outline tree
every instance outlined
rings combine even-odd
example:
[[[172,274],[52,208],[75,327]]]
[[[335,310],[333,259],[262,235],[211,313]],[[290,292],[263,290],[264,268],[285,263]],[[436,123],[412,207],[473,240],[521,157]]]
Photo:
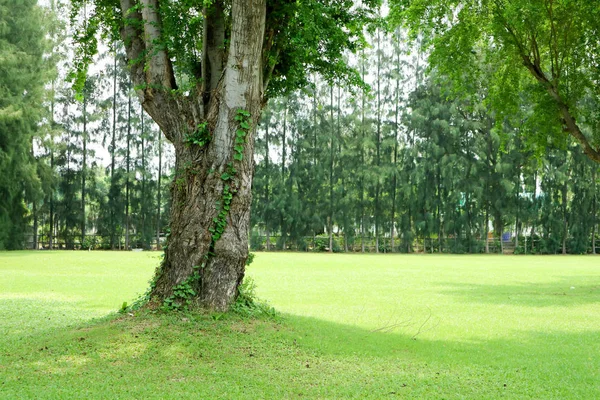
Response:
[[[80,50],[76,63],[76,86],[81,87],[87,66],[98,46],[94,33],[99,25],[107,35],[118,36],[125,46],[133,84],[144,108],[174,146],[176,155],[176,176],[171,190],[173,203],[171,211],[170,234],[163,262],[156,274],[150,294],[155,301],[179,308],[189,301],[207,309],[226,310],[237,295],[237,288],[243,278],[247,253],[247,237],[251,199],[253,132],[266,101],[274,95],[288,92],[306,83],[308,73],[316,71],[328,79],[341,75],[348,83],[359,84],[358,76],[343,62],[343,52],[360,48],[366,11],[350,2],[329,1],[251,0],[188,2],[149,0],[94,0],[95,13],[79,36]],[[74,21],[87,0],[74,0]],[[377,0],[363,2],[368,6],[374,6]]]
[[[43,13],[35,0],[0,0],[0,83],[0,200],[0,249],[14,249],[23,247],[27,211],[26,202],[36,202],[42,197],[41,186],[33,156],[33,138],[37,136],[43,108],[42,103],[47,65],[43,58],[46,48]]]
[[[600,94],[599,87],[600,73],[597,66],[600,61],[600,9],[595,2],[583,0],[486,0],[477,2],[466,0],[449,2],[445,0],[392,0],[390,5],[392,10],[392,20],[410,26],[415,33],[420,32],[426,36],[433,48],[429,61],[459,81],[467,82],[482,52],[489,58],[498,63],[495,72],[487,73],[487,80],[498,89],[495,110],[507,116],[513,112],[520,96],[520,87],[537,82],[537,86],[530,90],[530,99],[534,104],[543,105],[538,111],[546,115],[548,125],[555,129],[546,129],[537,135],[541,145],[547,143],[548,132],[559,135],[561,129],[577,140],[589,158],[600,164],[600,132],[586,133],[582,124],[582,101],[587,95],[597,99]],[[520,69],[513,66],[521,65]]]

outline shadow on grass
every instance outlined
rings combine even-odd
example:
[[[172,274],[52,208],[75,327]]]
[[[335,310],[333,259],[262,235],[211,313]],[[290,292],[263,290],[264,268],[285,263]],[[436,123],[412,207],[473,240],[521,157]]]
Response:
[[[373,332],[356,327],[310,318],[288,315],[278,322],[266,320],[243,320],[232,315],[216,322],[210,315],[154,314],[145,312],[132,316],[107,317],[75,328],[53,327],[39,329],[35,335],[26,336],[1,350],[0,389],[3,399],[18,398],[235,398],[385,398],[389,397],[445,399],[464,398],[599,398],[600,336],[599,332],[526,332],[514,338],[477,341],[430,340],[392,333]]]
[[[511,285],[496,285],[464,284],[448,283],[443,285],[446,289],[441,291],[441,293],[454,296],[465,302],[476,303],[514,305],[541,307],[555,306],[564,307],[600,303],[600,276],[578,276],[576,277],[561,277],[559,281],[548,283],[527,283]]]

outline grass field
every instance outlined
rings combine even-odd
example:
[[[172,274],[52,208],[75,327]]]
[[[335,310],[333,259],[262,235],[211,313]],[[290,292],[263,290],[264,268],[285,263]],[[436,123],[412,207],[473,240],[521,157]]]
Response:
[[[247,272],[256,282],[258,295],[282,313],[277,320],[247,320],[234,316],[141,313],[134,316],[113,314],[125,300],[130,302],[145,289],[159,258],[157,253],[81,252],[0,252],[0,399],[269,399],[273,398],[540,399],[600,399],[600,257],[550,256],[483,256],[276,254],[259,253]]]

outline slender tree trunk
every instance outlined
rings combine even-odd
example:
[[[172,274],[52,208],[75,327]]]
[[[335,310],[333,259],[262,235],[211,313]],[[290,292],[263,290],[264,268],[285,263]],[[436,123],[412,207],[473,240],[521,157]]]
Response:
[[[83,121],[82,148],[83,152],[82,159],[82,172],[81,201],[81,240],[80,244],[83,245],[85,239],[86,223],[86,209],[85,205],[86,187],[87,163],[87,98],[87,94],[84,90],[83,103]]]
[[[265,222],[266,244],[266,250],[269,251],[270,249],[270,198],[269,194],[270,190],[270,185],[269,146],[270,146],[269,142],[270,112],[266,122],[265,137]]]
[[[54,245],[54,212],[55,214],[54,205],[54,189],[53,187],[50,194],[49,207],[49,239],[48,237],[49,245],[49,250],[52,250]],[[51,148],[51,154],[50,163],[51,171],[54,172],[54,150],[55,149]],[[53,95],[52,105],[51,110],[52,108],[52,121],[54,121],[54,116],[53,112],[54,106],[54,97]],[[55,124],[52,122],[52,126]]]
[[[489,255],[489,212],[487,208],[486,207],[485,216],[484,226],[485,242],[485,253]]]
[[[592,254],[596,255],[596,240],[597,218],[597,197],[596,180],[596,176],[597,166],[593,165],[592,168],[592,180],[593,194],[592,214]]]
[[[395,98],[394,121],[395,137],[393,155],[393,168],[392,195],[391,222],[390,234],[391,240],[391,252],[395,253],[395,237],[396,229],[395,229],[397,187],[398,159],[398,148],[400,139],[399,134],[400,92],[401,63],[400,58],[400,52],[398,51],[396,55],[396,83]],[[399,47],[400,37],[397,30],[396,37],[398,47]]]
[[[378,174],[380,165],[381,129],[381,61],[381,40],[380,38],[381,32],[379,28],[377,31],[377,109],[376,113],[377,115],[376,138],[376,153],[375,164],[377,169],[376,173]],[[380,206],[380,185],[379,178],[377,176],[375,192],[375,235],[375,244],[376,248],[374,252],[379,253],[379,240]]]
[[[142,171],[141,169],[142,179],[141,194],[140,198],[141,206],[141,237],[144,249],[147,249],[150,245],[146,227],[146,216],[148,212],[146,205],[147,205],[146,180],[146,164],[145,143],[144,120],[144,113],[143,109],[140,109],[141,129],[141,155]]]
[[[128,88],[128,109],[127,122],[126,155],[126,188],[125,211],[125,250],[130,250],[130,157],[131,135],[131,110],[132,106],[131,91],[131,81]]]
[[[157,189],[157,206],[156,229],[156,242],[157,250],[160,250],[160,242],[161,220],[161,211],[162,203],[161,205],[162,183],[161,181],[162,177],[162,153],[163,149],[162,138],[162,132],[159,132],[158,137],[158,166]]]
[[[287,98],[284,107],[283,125],[282,134],[282,153],[281,176],[281,190],[283,193],[285,186],[286,180],[285,175],[287,152],[286,146],[287,134],[287,113],[288,103]],[[280,213],[281,241],[282,247],[281,245],[282,250],[286,250],[287,232],[285,217],[286,210],[281,208]]]
[[[117,104],[117,49],[115,44],[114,48],[113,73],[113,96],[112,109],[113,113],[112,117],[112,129],[110,149],[111,160],[110,169],[110,175],[111,189],[115,188],[117,184],[115,180],[115,167],[116,159],[115,161],[116,143],[116,126]],[[111,249],[115,249],[116,215],[115,209],[116,207],[114,196],[110,196],[108,200],[109,202],[109,213],[110,239]]]
[[[519,245],[520,224],[520,204],[519,195],[517,191],[516,201],[517,205],[517,206],[515,222],[515,250],[517,250]],[[519,177],[517,187],[521,186],[520,185],[520,179]]]
[[[330,87],[330,120],[331,124],[330,135],[330,149],[329,172],[329,211],[328,222],[329,244],[329,252],[332,253],[333,251],[333,215],[334,211],[333,202],[333,188],[334,152],[334,114],[333,107],[334,109],[333,98],[333,84]]]
[[[364,241],[365,235],[365,211],[364,188],[364,170],[359,177],[359,188],[360,214],[361,247],[361,252],[365,254],[365,245]],[[359,149],[360,154],[361,168],[365,168],[365,157],[364,142],[366,133],[365,132],[365,107],[366,93],[363,89],[361,99],[362,103],[361,110],[361,133]],[[364,82],[366,76],[365,69],[364,52],[361,52],[361,73],[362,79]]]
[[[531,229],[530,231],[531,253],[534,253],[535,249],[535,244],[534,240],[535,232],[535,227],[538,219],[537,198],[537,172],[535,172],[534,175],[534,184],[533,186],[534,190],[534,194],[533,198],[535,209],[535,215],[533,219]]]
[[[39,231],[38,222],[37,201],[33,200],[32,206],[33,222],[33,228],[32,249],[37,250],[38,248],[38,229]]]
[[[566,245],[568,233],[568,228],[567,197],[567,189],[568,191],[567,183],[565,182],[562,189],[562,202],[563,220],[562,243],[562,254],[565,255],[567,254],[567,250]]]

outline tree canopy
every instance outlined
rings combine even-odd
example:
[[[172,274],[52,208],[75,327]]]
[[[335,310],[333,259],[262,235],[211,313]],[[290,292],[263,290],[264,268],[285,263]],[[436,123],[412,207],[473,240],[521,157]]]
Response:
[[[539,129],[538,142],[545,145],[549,134],[558,137],[561,130],[574,137],[581,145],[586,156],[600,163],[600,132],[598,128],[598,112],[585,106],[589,101],[598,104],[599,95],[600,31],[600,9],[595,2],[584,0],[486,0],[479,1],[463,0],[390,0],[392,21],[411,27],[414,37],[420,37],[431,50],[430,61],[434,67],[453,77],[458,86],[458,91],[465,91],[473,74],[483,74],[491,87],[488,101],[499,114],[509,116],[518,113],[523,100],[536,105],[536,112],[543,115],[537,121],[544,121],[544,129]],[[484,70],[478,67],[482,58],[491,68]]]

